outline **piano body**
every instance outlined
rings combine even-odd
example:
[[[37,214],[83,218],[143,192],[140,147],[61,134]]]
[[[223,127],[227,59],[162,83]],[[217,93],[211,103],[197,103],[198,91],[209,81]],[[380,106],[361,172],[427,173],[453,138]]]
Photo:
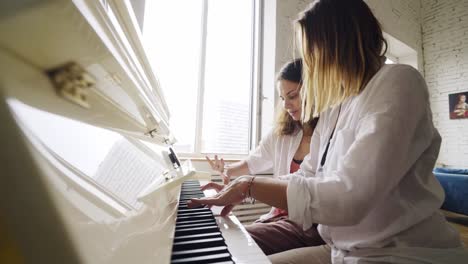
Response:
[[[210,173],[195,171],[189,159],[181,164],[170,147],[175,141],[168,125],[169,112],[157,80],[150,69],[140,38],[136,19],[128,0],[20,0],[0,2],[0,137],[1,146],[0,221],[0,262],[17,263],[241,263],[270,263],[233,214],[224,218],[206,208],[191,210],[184,208],[184,199],[201,194],[197,190],[198,181],[210,181]]]

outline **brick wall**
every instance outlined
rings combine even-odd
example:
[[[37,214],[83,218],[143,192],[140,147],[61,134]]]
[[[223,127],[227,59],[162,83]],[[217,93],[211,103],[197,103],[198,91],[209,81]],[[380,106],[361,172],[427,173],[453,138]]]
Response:
[[[450,120],[449,115],[448,94],[468,91],[468,0],[422,0],[422,18],[424,61],[425,76],[431,96],[431,103],[435,124],[441,135],[443,140],[438,162],[451,166],[468,168],[468,119]]]

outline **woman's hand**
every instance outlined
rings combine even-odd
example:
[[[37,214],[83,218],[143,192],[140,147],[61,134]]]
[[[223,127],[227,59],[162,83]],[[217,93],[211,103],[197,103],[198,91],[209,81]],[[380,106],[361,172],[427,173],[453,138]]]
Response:
[[[207,156],[205,156],[206,159],[210,165],[212,169],[219,172],[222,177],[223,181],[223,182],[225,185],[229,184],[230,180],[230,177],[224,173],[225,165],[223,158],[220,159],[219,160],[217,155],[215,155],[214,158],[214,160],[212,160]]]
[[[234,206],[242,202],[246,197],[248,189],[248,183],[250,179],[250,176],[244,176],[238,178],[226,186],[214,183],[209,183],[201,188],[202,190],[210,188],[215,189],[220,191],[216,195],[212,197],[202,198],[197,199],[195,198],[191,199],[188,203],[188,207],[195,207],[200,205],[217,206],[225,206],[221,212],[221,216],[226,216],[232,210]]]
[[[211,189],[217,190],[215,191],[219,193],[223,188],[224,190],[225,185],[220,184],[213,182],[209,182],[209,183],[202,186],[201,187],[201,191],[203,191]]]

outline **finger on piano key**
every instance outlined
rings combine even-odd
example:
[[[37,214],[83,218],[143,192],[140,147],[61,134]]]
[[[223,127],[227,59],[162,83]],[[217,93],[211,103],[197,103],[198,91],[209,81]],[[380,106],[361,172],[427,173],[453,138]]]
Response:
[[[189,208],[190,201],[185,200],[179,205],[178,218],[176,222],[176,229],[171,263],[270,263],[268,259],[258,247],[242,225],[232,213],[225,217],[219,216],[224,207],[214,206],[210,209],[201,207],[197,208]],[[190,188],[184,186],[183,189],[188,191],[192,194],[199,193]],[[212,211],[212,216],[208,217],[207,210]],[[222,242],[224,246],[213,246]],[[230,259],[223,260],[229,253]],[[196,189],[196,184],[191,184],[192,187]],[[215,192],[212,190],[207,190],[203,192]],[[183,193],[183,197],[188,196],[187,193]]]

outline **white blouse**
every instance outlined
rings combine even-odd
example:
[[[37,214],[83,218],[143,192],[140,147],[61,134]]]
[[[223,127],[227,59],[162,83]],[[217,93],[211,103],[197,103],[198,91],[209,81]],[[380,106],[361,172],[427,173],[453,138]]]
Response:
[[[261,141],[258,147],[250,154],[246,160],[251,175],[268,172],[269,170],[273,169],[273,176],[276,177],[282,175],[289,174],[291,162],[301,142],[303,132],[300,129],[296,134],[279,136],[274,133],[272,129]]]
[[[290,173],[290,166],[293,158],[301,142],[303,131],[299,130],[296,134],[279,136],[275,134],[273,129],[262,139],[259,145],[249,156],[246,160],[250,174],[254,175],[256,174],[268,172],[273,168],[273,177],[276,177]],[[266,219],[273,216],[274,208],[272,208],[269,213],[261,216],[260,219]]]
[[[428,92],[424,79],[417,70],[405,65],[387,65],[381,68],[359,95],[342,102],[340,114],[338,106],[323,113],[313,134],[310,153],[304,160],[299,171],[280,178],[289,179],[287,191],[289,218],[303,225],[305,231],[314,223],[319,223],[319,231],[322,237],[332,248],[332,263],[361,263],[360,261],[400,263],[468,263],[468,253],[461,248],[459,235],[438,211],[444,199],[443,189],[432,173],[440,149],[441,137],[433,125]],[[336,122],[336,127],[324,166],[319,165]]]

